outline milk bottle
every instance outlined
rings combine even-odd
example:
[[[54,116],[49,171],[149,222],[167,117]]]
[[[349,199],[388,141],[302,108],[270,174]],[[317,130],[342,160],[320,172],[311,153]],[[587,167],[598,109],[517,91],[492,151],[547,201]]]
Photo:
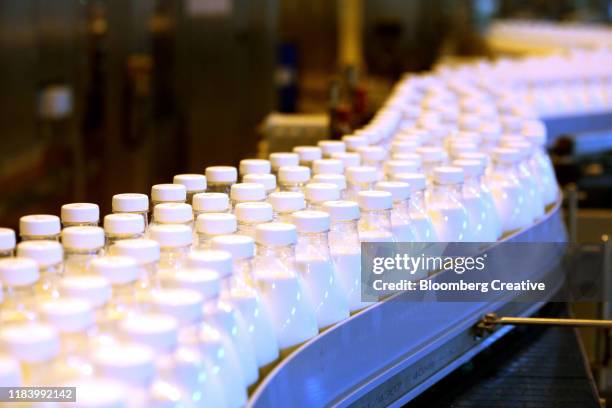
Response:
[[[432,185],[431,194],[428,203],[428,211],[436,232],[436,236],[440,242],[453,242],[470,241],[474,240],[469,221],[468,213],[463,203],[461,187],[464,179],[464,174],[462,168],[452,167],[437,167],[433,170],[432,177]]]
[[[61,221],[63,228],[74,226],[98,226],[99,220],[99,208],[97,204],[89,203],[72,203],[68,204],[62,205],[61,210]]]
[[[393,208],[391,214],[391,223],[393,235],[396,242],[415,242],[417,238],[417,234],[412,223],[410,215],[410,186],[408,183],[396,181],[383,181],[376,184],[377,190],[386,191],[392,194],[393,202]]]
[[[160,253],[159,268],[164,270],[171,269],[178,269],[185,265],[192,242],[192,230],[186,225],[175,224],[159,225],[152,225],[149,230],[150,234],[150,238],[158,243],[160,248]]]
[[[111,255],[118,255],[132,258],[137,262],[139,275],[138,286],[138,299],[143,298],[148,299],[151,291],[159,288],[158,265],[160,258],[160,245],[157,241],[149,239],[136,239],[132,240],[124,240],[116,242],[109,250]]]
[[[327,183],[308,183],[306,186],[304,191],[308,209],[313,210],[320,210],[322,205],[326,201],[334,201],[340,199],[340,192],[335,184]]]
[[[358,225],[359,233],[359,237],[362,242],[394,242],[395,240],[392,232],[391,219],[391,210],[393,206],[392,194],[385,191],[377,191],[371,190],[369,191],[362,191],[358,193],[357,198],[361,214]]]
[[[274,212],[274,220],[280,222],[290,222],[290,217],[293,212],[305,209],[306,205],[304,194],[300,192],[276,192],[270,195],[269,201],[273,208]]]
[[[557,202],[559,195],[559,190],[553,166],[549,156],[545,151],[546,137],[546,130],[544,124],[538,121],[530,121],[525,124],[522,133],[526,140],[530,142],[534,147],[533,153],[529,161],[529,165],[531,170],[539,184],[542,193],[543,201],[547,207]]]
[[[36,241],[24,241],[17,245],[17,256],[32,259],[38,264],[39,272],[39,278],[37,284],[37,296],[41,299],[57,298],[59,296],[58,287],[58,283],[63,273],[63,250],[61,245],[56,241],[34,240]]]
[[[369,166],[355,166],[346,168],[347,188],[346,195],[348,200],[356,200],[358,193],[362,191],[372,190],[378,178],[378,173],[376,168]]]
[[[235,209],[235,213],[237,220],[238,232],[243,235],[254,237],[255,229],[257,225],[268,222],[273,221],[273,210],[270,204],[262,202],[249,202],[238,204]]]
[[[237,230],[237,221],[235,215],[223,213],[208,213],[199,215],[196,221],[196,229],[198,237],[197,246],[198,249],[209,249],[211,240],[216,236],[231,234],[234,234]]]

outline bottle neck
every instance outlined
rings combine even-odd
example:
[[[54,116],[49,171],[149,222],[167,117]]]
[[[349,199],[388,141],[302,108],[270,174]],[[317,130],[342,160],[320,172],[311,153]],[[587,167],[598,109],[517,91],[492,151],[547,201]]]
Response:
[[[398,200],[394,200],[393,205],[393,213],[397,215],[404,216],[408,217],[410,212],[410,198],[405,198],[407,199]]]
[[[17,323],[35,320],[36,314],[34,310],[35,304],[35,285],[25,286],[13,287],[7,286],[3,287],[3,292],[4,298],[0,308],[0,327],[6,324]]]
[[[294,212],[275,212],[275,221],[279,222],[290,223],[291,223],[291,214]]]
[[[283,274],[281,275],[296,277],[295,250],[295,245],[268,245],[256,244],[256,255],[253,261],[253,272],[255,276],[260,272],[266,274]]]
[[[359,221],[359,229],[360,239],[368,241],[371,240],[392,241],[391,222],[391,210],[361,210],[361,217]]]
[[[375,184],[374,182],[355,182],[347,181],[347,190],[348,190],[352,192],[358,192],[363,191],[374,190]]]
[[[228,195],[229,196],[231,190],[231,186],[235,183],[231,182],[210,182],[210,180],[207,184],[207,192],[223,193]]]
[[[331,252],[333,253],[340,252],[353,252],[359,250],[360,246],[358,227],[358,220],[345,220],[343,221],[332,221],[328,238]]]
[[[327,259],[330,257],[329,248],[328,231],[323,232],[312,233],[298,232],[298,242],[296,246],[296,258],[301,259],[316,258]]]
[[[459,200],[461,199],[462,183],[450,184],[440,184],[434,182],[431,187],[431,201],[434,202],[437,200],[443,200],[447,198],[451,198]]]
[[[20,235],[21,241],[27,241],[46,240],[55,241],[59,242],[60,240],[60,233],[53,235]]]
[[[106,244],[105,248],[109,248],[117,242],[122,240],[131,239],[139,239],[144,237],[144,233],[136,233],[134,234],[106,234]]]
[[[235,286],[245,286],[249,288],[255,288],[253,273],[252,268],[253,258],[245,258],[243,259],[238,259],[233,262],[233,274]]]
[[[85,274],[89,271],[89,266],[92,260],[98,257],[101,252],[102,248],[93,248],[95,249],[78,250],[70,249],[65,251],[65,257],[64,266],[66,275],[80,275]]]
[[[94,222],[63,222],[62,224],[62,228],[74,227],[89,226],[97,227],[99,226],[99,222],[98,220]]]
[[[303,191],[305,184],[304,182],[294,182],[280,181],[279,184],[279,191],[284,192],[298,192],[303,193]]]
[[[237,233],[243,235],[250,236],[248,237],[254,238],[255,236],[255,232],[257,225],[263,224],[264,223],[268,221],[260,222],[262,221],[256,222],[247,222],[238,220],[237,225]]]
[[[187,257],[189,253],[190,249],[190,245],[179,247],[172,247],[170,248],[166,247],[160,248],[160,254],[159,269],[178,269],[185,265]]]
[[[156,261],[151,263],[143,264],[139,266],[140,274],[138,282],[138,289],[140,292],[147,293],[153,290],[160,289],[160,284],[158,274],[158,265]]]
[[[115,213],[124,213],[141,215],[143,217],[144,223],[144,230],[146,231],[148,227],[149,222],[148,211],[145,211],[141,212],[112,212]]]
[[[62,262],[57,264],[51,265],[39,268],[39,279],[37,285],[40,293],[43,297],[48,298],[57,298],[60,296],[58,288],[59,280],[61,279],[63,272],[63,266]]]
[[[202,190],[198,191],[187,191],[186,196],[186,203],[190,205],[192,205],[193,201],[193,196],[200,193],[204,193],[205,191],[206,190]]]

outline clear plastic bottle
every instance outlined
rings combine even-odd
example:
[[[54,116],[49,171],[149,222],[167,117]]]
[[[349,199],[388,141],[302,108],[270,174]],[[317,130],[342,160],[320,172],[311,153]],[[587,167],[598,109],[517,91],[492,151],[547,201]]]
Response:
[[[303,188],[308,181],[310,180],[311,174],[310,168],[303,166],[283,166],[278,171],[278,176],[279,190],[284,191],[303,192]]]
[[[183,203],[163,203],[155,206],[154,211],[154,222],[150,225],[149,231],[155,225],[183,225],[193,229],[193,223],[194,219],[192,207],[191,205]]]
[[[237,221],[235,215],[223,213],[209,213],[207,214],[201,214],[196,221],[196,229],[198,236],[197,249],[210,249],[211,240],[217,236],[230,234],[234,234],[237,230]]]
[[[292,223],[296,226],[298,234],[298,241],[296,247],[296,262],[308,297],[315,310],[319,330],[323,330],[348,317],[349,313],[348,301],[342,289],[336,276],[335,265],[331,258],[328,237],[330,222],[330,216],[326,212],[318,211],[299,211],[292,214]]]
[[[61,222],[63,228],[74,226],[98,226],[100,213],[98,205],[91,203],[73,203],[62,205],[61,210]]]
[[[393,208],[391,214],[391,219],[392,231],[396,242],[417,242],[417,235],[410,214],[410,196],[411,192],[409,183],[394,181],[383,181],[376,184],[377,190],[386,191],[392,194],[393,200]]]
[[[463,186],[463,198],[470,220],[474,234],[474,240],[477,242],[495,242],[501,237],[502,231],[502,225],[491,194],[483,185],[482,180],[484,169],[481,161],[475,160],[467,160],[463,159],[453,161],[453,166],[462,168],[465,175],[465,180]]]
[[[222,193],[229,195],[230,191],[232,185],[237,182],[237,170],[235,167],[227,166],[213,166],[205,168],[205,172],[208,183],[208,191]]]
[[[63,229],[61,234],[65,257],[64,264],[64,271],[65,275],[76,275],[87,274],[90,262],[102,253],[105,243],[104,230],[99,227],[84,226],[82,227],[70,227]]]
[[[393,207],[393,199],[391,193],[384,191],[378,191],[370,190],[368,191],[362,191],[357,194],[357,200],[360,210],[360,219],[358,225],[359,233],[359,237],[362,242],[396,242],[392,231],[391,216],[391,211]]]
[[[149,232],[150,238],[158,243],[160,247],[160,253],[159,268],[165,270],[169,269],[172,270],[178,269],[184,266],[186,262],[188,254],[191,248],[192,240],[192,232],[189,226],[177,224],[167,224],[163,225],[151,225]]]
[[[416,152],[420,155],[422,162],[422,167],[423,171],[428,179],[428,182],[432,182],[433,169],[437,167],[442,166],[446,163],[447,157],[443,149],[439,147],[425,146],[417,149]]]
[[[295,226],[285,223],[270,223],[259,225],[256,230],[256,255],[253,261],[253,273],[258,290],[267,309],[270,313],[278,341],[281,357],[286,356],[304,342],[317,335],[318,331],[317,319],[313,306],[305,294],[298,271],[295,258],[295,246],[297,242],[297,234]]]
[[[14,230],[7,228],[0,228],[0,258],[10,257],[14,256],[15,249],[16,243],[16,238]]]
[[[240,312],[248,328],[248,332],[252,341],[257,364],[260,370],[260,376],[265,375],[273,366],[279,356],[279,349],[270,313],[266,308],[256,290],[252,269],[252,263],[255,252],[255,245],[252,238],[241,235],[227,235],[215,237],[212,241],[212,249],[226,251],[232,255],[232,276],[222,282],[221,300],[229,303]]]
[[[223,193],[201,193],[194,196],[193,201],[193,206],[194,218],[197,218],[200,214],[209,213],[228,213],[231,209],[228,195]]]
[[[545,205],[541,187],[538,183],[535,175],[532,171],[529,162],[532,156],[532,145],[525,141],[512,141],[514,142],[504,143],[503,146],[516,149],[518,150],[521,157],[520,161],[517,165],[517,169],[518,177],[525,189],[527,194],[527,200],[532,211],[533,220],[539,220],[544,216],[545,210]]]
[[[335,265],[338,282],[347,298],[350,313],[354,313],[373,303],[361,301],[361,248],[358,229],[358,224],[360,213],[357,203],[352,201],[329,201],[323,204],[323,209],[330,215],[331,221],[329,236],[330,252]]]
[[[304,193],[307,204],[307,208],[311,210],[321,210],[322,204],[326,201],[334,201],[340,199],[340,192],[335,184],[327,183],[310,183],[305,186]]]
[[[357,153],[359,153],[361,157],[361,166],[368,166],[376,168],[377,174],[377,181],[384,178],[383,164],[387,156],[387,151],[383,147],[379,146],[363,146],[357,149]]]
[[[118,241],[126,239],[136,239],[144,237],[145,228],[145,224],[141,215],[132,213],[116,213],[107,215],[104,218],[104,229],[106,241],[106,245],[105,249],[107,249]]]
[[[378,174],[376,168],[368,166],[355,166],[346,168],[347,187],[346,198],[349,200],[356,200],[358,193],[362,191],[372,190],[378,178]]]
[[[462,189],[462,184],[464,180],[464,174],[462,169],[457,167],[441,166],[434,169],[432,173],[432,186],[427,208],[435,229],[437,238],[441,242],[461,242],[474,240],[473,232],[468,213],[463,202]]]
[[[20,365],[18,359],[5,355],[0,355],[0,383],[4,387],[21,387],[23,383]]]
[[[293,212],[305,209],[306,205],[304,194],[300,192],[276,192],[270,195],[269,201],[273,208],[274,214],[274,220],[280,222],[290,222],[290,216]]]
[[[186,190],[186,203],[192,206],[193,196],[196,194],[202,193],[206,191],[207,185],[207,181],[205,176],[200,174],[180,174],[174,176],[173,180],[173,184],[179,184],[184,186]]]
[[[249,236],[254,237],[255,229],[257,225],[264,223],[271,222],[273,219],[273,207],[268,203],[256,202],[239,203],[235,208],[235,212],[238,228],[238,233]]]
[[[368,141],[366,137],[357,135],[346,135],[342,137],[342,140],[345,144],[347,152],[356,152],[357,148],[368,145]]]
[[[546,129],[543,123],[539,121],[529,121],[524,126],[522,132],[525,139],[533,145],[534,149],[533,153],[529,161],[529,165],[541,189],[543,200],[546,206],[550,206],[556,203],[559,197],[559,187],[557,182],[553,165],[549,156],[545,150],[546,140]]]
[[[158,274],[158,264],[160,260],[160,245],[155,240],[149,239],[136,239],[132,240],[124,240],[116,242],[109,250],[110,255],[116,255],[130,257],[134,259],[138,265],[138,271],[139,275],[138,282],[138,290],[137,297],[147,299],[151,291],[158,289],[160,285]]]
[[[36,285],[39,279],[38,265],[33,259],[16,257],[0,259],[0,280],[3,285],[3,302],[0,311],[0,328],[15,323],[21,323],[36,320],[35,301]]]
[[[149,197],[145,194],[133,193],[125,193],[114,195],[112,199],[112,213],[133,213],[143,216],[145,232],[148,228]]]
[[[313,146],[297,146],[293,148],[293,152],[297,153],[299,157],[299,165],[307,167],[312,169],[313,162],[316,160],[322,159],[322,151],[319,147]]]
[[[274,193],[277,189],[276,176],[272,174],[247,174],[243,176],[243,183],[257,183],[263,185],[266,193],[266,200],[270,194]]]
[[[346,146],[344,142],[335,140],[321,140],[317,142],[317,146],[321,149],[323,158],[331,158],[333,153],[342,153],[346,151]]]
[[[410,208],[410,216],[414,226],[417,242],[434,242],[438,241],[431,218],[427,212],[426,197],[426,177],[421,173],[399,173],[394,176],[394,180],[408,183],[411,187]]]
[[[299,166],[299,156],[297,153],[281,152],[270,154],[269,159],[271,164],[272,172],[278,179],[278,172],[281,167],[290,166]]]
[[[390,160],[385,162],[384,167],[385,175],[388,180],[394,180],[394,176],[397,174],[406,173],[413,173],[419,171],[419,166],[417,162],[405,160]]]
[[[342,174],[318,174],[312,177],[312,182],[317,183],[328,183],[335,184],[338,189],[340,193],[340,198],[345,199],[347,186],[346,177]]]
[[[34,240],[52,240],[59,241],[60,233],[61,229],[59,217],[52,215],[40,214],[38,215],[30,215],[21,217],[19,221],[19,232],[21,241]]]
[[[157,184],[152,186],[151,191],[151,199],[153,211],[151,222],[152,223],[156,222],[155,217],[155,208],[158,204],[167,203],[185,203],[187,198],[187,191],[185,186],[181,184]]]
[[[249,174],[271,174],[271,165],[270,161],[262,159],[242,159],[239,164],[239,171],[242,176]]]
[[[59,298],[58,284],[63,274],[63,250],[61,245],[56,241],[50,241],[38,240],[36,241],[25,241],[17,245],[17,256],[32,259],[38,264],[39,272],[39,277],[36,289],[37,297],[41,299]]]
[[[355,166],[361,166],[361,157],[358,153],[354,152],[339,152],[337,153],[333,153],[331,158],[336,160],[340,160],[343,164],[344,169]]]
[[[262,184],[254,183],[235,183],[231,188],[230,197],[232,208],[235,208],[237,204],[248,202],[261,202],[265,201],[266,197],[266,192],[264,187]]]
[[[220,299],[220,290],[214,293],[209,293],[205,300],[204,317],[206,322],[232,341],[239,358],[245,382],[249,386],[254,385],[258,378],[258,372],[254,352],[254,341],[249,333],[247,323],[239,310],[231,304]],[[219,274],[220,288],[231,288],[232,274],[232,261],[231,254],[225,251],[211,250],[203,250],[190,253],[188,265],[193,268],[200,268],[214,270]]]
[[[314,161],[312,167],[312,172],[314,175],[321,174],[343,174],[344,170],[344,165],[342,161],[338,159],[320,159]]]

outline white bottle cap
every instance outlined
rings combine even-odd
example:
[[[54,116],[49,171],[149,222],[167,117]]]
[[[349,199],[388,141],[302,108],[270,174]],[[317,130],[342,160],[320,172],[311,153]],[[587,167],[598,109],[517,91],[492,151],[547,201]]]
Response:
[[[39,271],[37,262],[32,259],[20,257],[15,257],[13,258],[6,258],[0,259],[0,279],[5,287],[13,287],[28,286],[37,282],[39,278]]]
[[[0,355],[0,385],[7,387],[20,387],[22,383],[21,371],[18,359],[3,355]]]
[[[279,182],[284,183],[306,183],[310,179],[311,175],[310,168],[303,166],[284,166],[279,168],[278,172],[278,176]]]
[[[346,181],[346,177],[342,174],[317,174],[313,176],[312,181],[318,183],[330,183],[335,184],[338,189],[343,190],[347,187]]]
[[[218,273],[220,278],[223,278],[232,274],[232,257],[229,252],[218,250],[195,250],[188,255],[187,264],[189,268],[201,268],[214,270]]]
[[[236,232],[237,228],[237,221],[235,215],[226,213],[207,213],[198,215],[196,222],[196,232],[211,235],[217,235],[232,234]]]
[[[94,363],[96,371],[103,376],[108,378],[112,378],[123,383],[132,384],[139,386],[149,386],[155,375],[155,356],[153,350],[148,346],[135,343],[115,343],[100,347],[93,352],[92,359]]]
[[[313,211],[307,210],[305,211],[300,211],[294,212],[291,216],[291,222],[295,225],[298,232],[305,233],[319,233],[328,231],[330,227],[330,216],[328,213],[321,211]]]
[[[415,151],[421,144],[416,140],[410,139],[401,139],[403,140],[396,141],[391,144],[391,152],[395,154],[396,153],[410,153]]]
[[[450,150],[451,155],[455,157],[459,157],[464,153],[474,152],[478,152],[478,148],[476,144],[475,143],[459,142],[455,142],[451,144],[449,151]]]
[[[157,203],[168,202],[185,202],[186,198],[186,187],[181,184],[158,184],[151,187],[151,197],[152,201]]]
[[[207,181],[205,176],[200,174],[180,174],[174,176],[173,180],[173,184],[179,184],[185,186],[187,192],[202,192],[206,190],[207,186]]]
[[[533,145],[528,142],[524,140],[520,140],[522,141],[514,141],[503,143],[502,144],[503,147],[506,147],[518,150],[521,158],[522,159],[529,157],[532,152],[533,148]]]
[[[123,255],[106,255],[92,260],[91,264],[91,268],[94,273],[105,278],[113,285],[121,285],[133,282],[139,279],[139,271],[137,259],[134,257]],[[116,249],[121,249],[117,244],[113,247]]]
[[[311,203],[321,203],[327,201],[332,201],[340,199],[340,192],[338,188],[335,184],[329,183],[310,183],[305,186],[304,192],[306,200]]]
[[[266,245],[291,245],[297,243],[297,232],[296,228],[293,224],[277,222],[261,224],[256,227],[255,238],[256,243]]]
[[[204,299],[202,295],[195,290],[185,289],[161,289],[152,292],[152,302],[156,311],[170,315],[182,323],[194,322],[200,319],[203,313],[203,305]]]
[[[363,162],[378,162],[382,161],[386,158],[387,152],[383,147],[379,146],[362,146],[356,150],[361,157]]]
[[[422,160],[420,155],[416,153],[396,153],[391,155],[393,160],[398,160],[411,161],[416,163],[420,167],[422,163]]]
[[[128,406],[128,399],[129,391],[119,382],[113,380],[102,378],[94,378],[86,377],[64,385],[68,387],[75,387],[78,391],[78,406],[81,408],[124,408]]]
[[[488,156],[484,153],[478,152],[466,152],[459,155],[459,159],[464,160],[476,160],[480,162],[483,168],[487,165],[488,160]]]
[[[192,203],[194,211],[201,212],[226,212],[229,208],[229,198],[227,194],[223,193],[199,193],[194,195]]]
[[[109,251],[111,255],[115,255],[126,256],[134,258],[139,265],[143,265],[159,261],[160,257],[160,245],[155,241],[151,239],[129,239],[127,240],[122,240],[115,242],[115,244],[110,247]]]
[[[169,202],[156,205],[154,208],[154,217],[155,223],[162,224],[185,224],[193,221],[193,211],[191,205],[184,203]]]
[[[61,279],[59,284],[62,297],[67,296],[65,297],[80,299],[88,302],[93,308],[99,308],[106,304],[111,299],[112,291],[110,281],[103,276],[89,275],[83,275],[81,276],[68,276]]]
[[[265,200],[266,196],[265,188],[262,184],[256,183],[237,183],[232,185],[230,193],[230,197],[232,201],[239,202],[256,202]]]
[[[331,157],[332,153],[345,152],[346,148],[345,143],[341,141],[331,140],[322,140],[318,141],[317,145],[321,148],[322,152],[325,157]]]
[[[37,323],[25,323],[21,324],[8,325],[0,329],[0,346],[12,356],[23,362],[32,363],[39,363],[46,362],[58,356],[60,351],[60,340],[57,331],[51,326],[47,324]]]
[[[221,289],[219,273],[216,270],[204,268],[187,267],[174,272],[165,278],[162,278],[165,286],[169,288],[178,289],[186,289],[195,291],[201,295],[204,301],[217,297],[219,294]]]
[[[11,251],[15,248],[16,242],[16,238],[14,230],[7,228],[0,228],[0,251]]]
[[[161,249],[162,248],[177,248],[191,245],[193,237],[192,231],[189,226],[178,224],[162,224],[150,226],[149,233],[150,238],[158,242]]]
[[[500,163],[518,163],[521,159],[521,155],[519,150],[511,148],[499,147],[492,150],[492,157],[495,162]]]
[[[98,223],[100,213],[98,204],[88,203],[72,203],[70,204],[66,204],[61,207],[61,223]]]
[[[102,248],[105,242],[104,230],[100,227],[88,226],[77,226],[75,227],[68,227],[63,229],[61,235],[62,243],[65,249],[70,250],[96,250]]]
[[[104,218],[104,230],[106,234],[117,234],[134,235],[144,233],[144,219],[141,215],[130,213],[116,213],[107,215]]]
[[[391,193],[394,201],[402,201],[408,199],[410,196],[411,191],[409,183],[398,181],[381,181],[376,184],[376,188],[379,190],[384,191]]]
[[[465,176],[478,176],[482,174],[484,169],[481,161],[477,160],[458,159],[453,161],[452,164],[453,167],[458,167],[463,169]]]
[[[269,201],[272,206],[274,211],[282,213],[288,212],[292,212],[304,209],[306,207],[304,194],[297,192],[274,192],[269,197]]]
[[[337,153],[333,153],[331,156],[332,159],[336,159],[342,161],[344,168],[355,166],[359,166],[361,163],[361,157],[358,153],[352,152],[339,152]]]
[[[151,347],[157,353],[163,354],[175,348],[178,342],[178,323],[175,318],[169,315],[158,313],[140,313],[129,316],[120,322],[119,327],[120,331],[131,341]]]
[[[321,148],[314,146],[297,146],[293,148],[293,152],[298,153],[300,163],[309,163],[315,160],[322,159],[322,152]]]
[[[243,183],[257,183],[263,185],[267,193],[272,192],[276,190],[276,176],[272,174],[245,174],[243,177]]]
[[[384,165],[385,173],[388,175],[392,175],[400,173],[415,172],[418,170],[419,166],[417,162],[405,160],[391,160],[385,162]]]
[[[464,173],[462,168],[449,166],[441,166],[433,169],[433,181],[438,184],[450,185],[462,183],[464,179]]]
[[[377,171],[375,167],[365,166],[355,166],[346,168],[346,174],[347,180],[351,183],[371,183],[376,181],[378,177]]]
[[[320,159],[313,162],[313,174],[320,174],[324,173],[333,174],[342,174],[344,169],[343,162],[338,159]]]
[[[424,190],[426,187],[426,178],[424,174],[420,173],[398,173],[393,176],[393,181],[398,181],[405,182],[409,184],[412,192]]]
[[[358,193],[357,201],[361,210],[371,211],[380,210],[387,210],[392,208],[393,204],[393,198],[390,192],[382,191],[377,191],[372,190],[368,191],[362,191]]]
[[[40,214],[38,215],[30,215],[21,217],[19,221],[19,228],[20,236],[51,236],[58,235],[61,229],[59,217],[52,215]]]
[[[279,152],[270,154],[269,158],[272,168],[277,169],[281,167],[288,166],[299,166],[299,156],[297,153]]]
[[[269,174],[271,171],[271,165],[270,161],[261,159],[245,159],[240,161],[239,166],[239,170],[241,175],[252,174]]]
[[[422,162],[427,163],[439,162],[444,160],[445,156],[444,152],[441,148],[435,147],[430,147],[425,146],[417,148],[416,153],[420,155]]]
[[[147,194],[131,193],[115,194],[112,199],[112,212],[147,212],[149,209],[149,200]]]
[[[347,150],[350,151],[355,151],[357,148],[368,145],[368,141],[365,136],[353,135],[347,135],[342,137],[342,140],[345,144]]]
[[[39,308],[40,313],[43,319],[61,333],[78,333],[86,330],[94,324],[94,315],[92,307],[89,302],[80,299],[70,298],[62,298],[60,299],[55,299],[43,302]]]
[[[217,183],[235,183],[237,180],[237,168],[230,166],[213,166],[205,168],[205,172],[208,182]]]
[[[255,254],[255,246],[254,241],[251,237],[243,235],[225,235],[212,238],[212,248],[216,250],[228,251],[232,256],[233,260],[239,260],[252,258]]]
[[[360,217],[360,212],[358,204],[353,201],[338,200],[340,201],[328,201],[323,204],[323,208],[330,216],[332,221],[349,221],[358,220]]]
[[[56,241],[44,240],[35,240],[31,241],[24,241],[17,245],[17,256],[33,259],[37,263],[40,268],[43,268],[61,263],[63,259],[63,249],[60,243]]]
[[[238,222],[254,223],[261,222],[270,222],[273,218],[273,208],[269,203],[261,202],[247,202],[237,204],[235,208],[235,214]]]

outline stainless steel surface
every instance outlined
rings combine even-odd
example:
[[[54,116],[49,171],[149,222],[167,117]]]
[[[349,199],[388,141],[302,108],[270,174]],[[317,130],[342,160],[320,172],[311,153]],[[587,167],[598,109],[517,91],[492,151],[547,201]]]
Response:
[[[586,319],[558,318],[542,318],[520,317],[499,316],[495,313],[487,313],[478,324],[477,327],[489,330],[493,330],[498,325],[524,325],[547,326],[570,327],[584,327],[607,328],[612,328],[612,320]]]

